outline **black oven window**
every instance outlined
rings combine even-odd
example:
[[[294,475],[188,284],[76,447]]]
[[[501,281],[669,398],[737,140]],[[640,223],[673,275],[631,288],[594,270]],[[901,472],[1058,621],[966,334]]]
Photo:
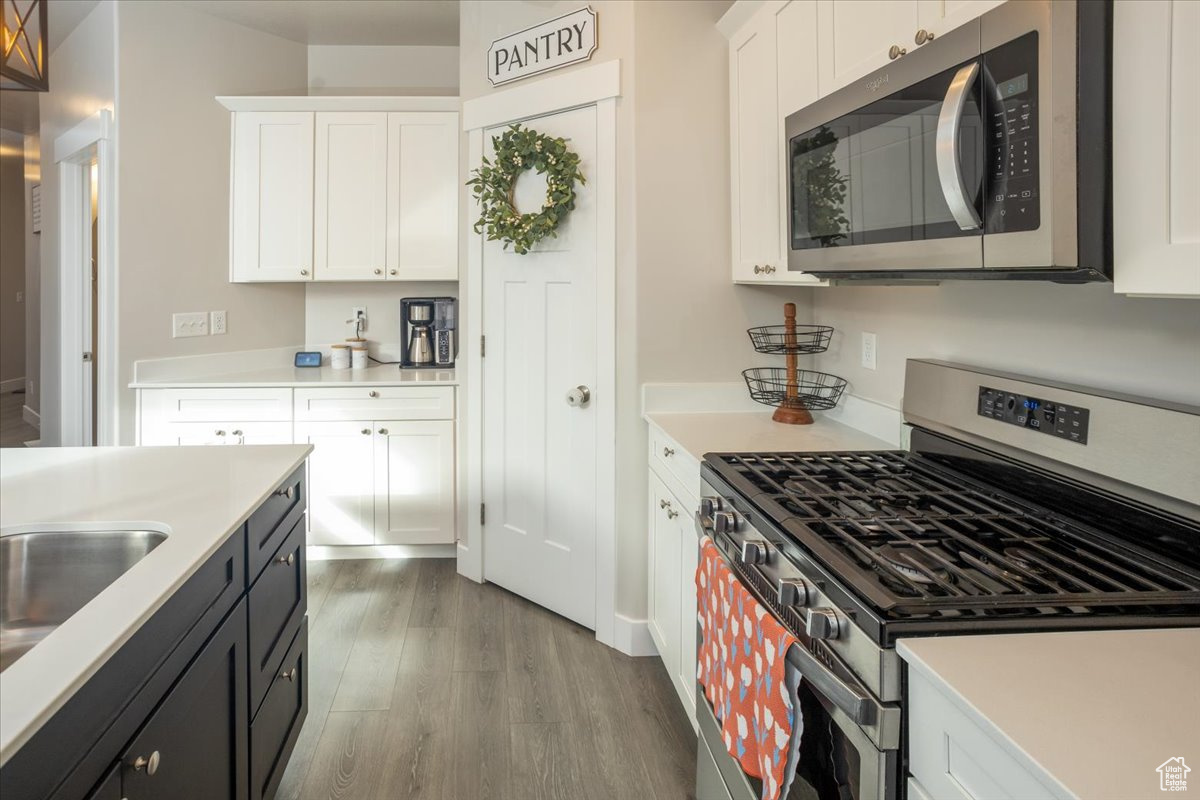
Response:
[[[790,230],[793,250],[945,238],[981,234],[979,229],[963,231],[955,222],[942,191],[938,175],[935,148],[938,119],[946,94],[957,67],[870,103],[853,112],[789,140]],[[977,81],[963,112],[958,144],[959,161],[964,183],[977,208],[982,208],[985,138]]]
[[[858,800],[863,797],[860,785],[862,766],[859,752],[848,740],[803,680],[800,686],[800,703],[803,721],[803,729],[800,746],[800,757],[795,780],[788,795],[788,800]]]

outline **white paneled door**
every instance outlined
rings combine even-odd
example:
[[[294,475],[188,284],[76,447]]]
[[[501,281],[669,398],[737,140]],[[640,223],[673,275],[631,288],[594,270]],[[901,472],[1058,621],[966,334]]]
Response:
[[[614,398],[594,394],[587,403],[568,404],[568,393],[578,387],[596,388],[598,376],[597,332],[598,194],[603,177],[597,171],[597,108],[589,107],[535,118],[522,123],[544,134],[565,137],[571,150],[579,154],[588,184],[578,187],[577,206],[561,225],[558,238],[544,241],[526,255],[517,255],[498,242],[486,241],[483,247],[483,322],[486,345],[483,367],[483,492],[485,507],[483,577],[587,627],[596,627],[597,418],[600,409],[607,411]],[[545,195],[545,180],[528,171],[519,179],[514,198],[519,211],[538,210]],[[491,158],[491,138],[506,128],[484,130],[485,156]]]

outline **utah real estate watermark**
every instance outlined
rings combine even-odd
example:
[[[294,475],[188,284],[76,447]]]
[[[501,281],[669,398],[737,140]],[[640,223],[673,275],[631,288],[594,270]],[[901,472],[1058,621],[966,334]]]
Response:
[[[1180,792],[1187,791],[1187,775],[1192,769],[1185,764],[1183,756],[1178,756],[1169,759],[1156,768],[1160,779],[1160,790],[1166,792]]]

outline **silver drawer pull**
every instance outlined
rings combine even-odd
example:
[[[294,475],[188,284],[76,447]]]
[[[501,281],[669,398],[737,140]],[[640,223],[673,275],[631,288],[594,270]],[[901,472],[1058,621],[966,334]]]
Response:
[[[294,498],[295,492],[295,486],[289,486],[275,491],[275,496],[283,496],[290,500]]]
[[[214,431],[214,432],[216,436],[222,436],[222,437],[226,435],[226,431],[218,429]]]
[[[290,669],[290,670],[280,673],[279,678],[284,679],[290,682],[294,682],[297,675],[297,671],[295,667]]]
[[[152,752],[148,758],[140,756],[135,759],[131,765],[134,771],[140,771],[144,770],[148,776],[152,776],[156,773],[160,763],[160,754],[157,750]]]
[[[679,516],[679,512],[668,508],[667,512],[667,516],[669,519],[673,519]]]
[[[277,560],[278,563],[283,564],[290,566],[294,565],[295,561],[295,552],[289,554],[286,556],[280,556]]]
[[[369,435],[371,432],[369,428],[365,428],[361,430],[361,434],[365,435]]]
[[[378,391],[372,390],[367,394],[371,398],[377,398],[379,395]]]
[[[387,435],[388,433],[388,429],[384,428],[379,428],[378,433],[382,435]]]
[[[660,509],[664,509],[671,506],[671,501],[664,499],[660,499]]]
[[[675,454],[675,450],[671,448],[664,446],[662,451],[664,457],[670,457]]]

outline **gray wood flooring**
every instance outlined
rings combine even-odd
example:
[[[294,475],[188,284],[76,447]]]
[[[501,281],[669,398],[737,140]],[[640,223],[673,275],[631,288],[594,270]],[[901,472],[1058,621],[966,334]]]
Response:
[[[24,447],[24,442],[39,439],[39,432],[23,420],[22,409],[26,394],[16,392],[0,394],[0,447]]]
[[[595,642],[594,633],[493,585],[479,585],[457,576],[452,559],[309,562],[310,712],[278,794],[279,800],[322,800],[436,798],[442,800],[673,800],[693,797],[696,739],[659,658],[630,658]]]

